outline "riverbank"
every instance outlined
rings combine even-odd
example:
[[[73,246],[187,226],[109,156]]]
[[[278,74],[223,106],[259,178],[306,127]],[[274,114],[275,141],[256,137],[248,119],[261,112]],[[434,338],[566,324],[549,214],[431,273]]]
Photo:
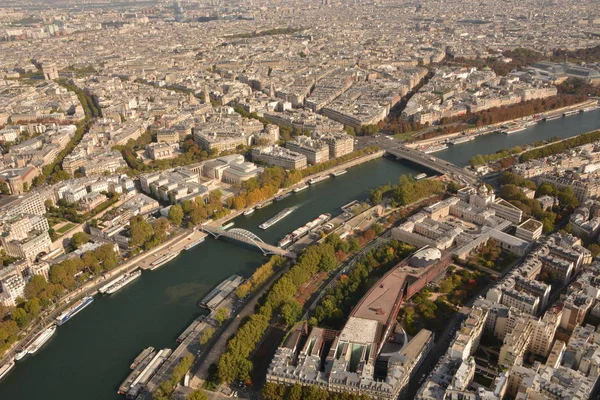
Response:
[[[336,172],[354,167],[376,159],[381,158],[385,154],[385,150],[379,150],[373,153],[365,155],[328,169],[305,177],[293,186],[285,189],[281,189],[273,196],[264,200],[263,202],[273,201],[277,197],[289,193],[293,193],[294,188],[307,184],[313,178],[324,175],[328,175]],[[215,227],[219,227],[224,225],[235,219],[248,210],[256,207],[256,203],[255,205],[231,212],[228,215],[209,223],[210,226]]]
[[[187,244],[206,236],[203,232],[184,230],[171,235],[167,241],[158,246],[131,259],[127,260],[122,264],[89,282],[77,289],[64,295],[59,301],[60,306],[54,308],[43,315],[43,320],[52,320],[74,302],[86,296],[95,295],[100,287],[104,285],[111,280],[126,273],[130,273],[149,265],[156,259],[173,252],[181,252]],[[0,361],[0,364],[7,362],[14,356],[15,351],[34,336],[42,327],[43,323],[39,322],[25,330],[26,334],[18,341],[13,344],[6,352]],[[149,259],[154,255],[155,259]]]
[[[537,146],[550,139],[555,142],[559,140],[566,139],[600,129],[600,109],[578,113],[571,116],[556,119],[539,123],[530,127],[523,131],[508,135],[499,133],[495,133],[479,136],[472,140],[452,146],[434,153],[435,157],[442,159],[460,167],[468,166],[471,159],[478,155],[492,154],[502,150],[512,149],[518,146],[523,147]]]
[[[101,276],[96,278],[60,299],[58,304],[63,304],[44,315],[44,319],[53,318],[65,309],[73,302],[82,297],[95,294],[100,287],[110,280],[126,273],[132,272],[138,269],[149,270],[153,262],[164,256],[175,253],[180,253],[189,244],[207,236],[203,233],[195,230],[180,230],[177,234],[160,245],[129,260]],[[313,177],[332,173],[368,162],[383,156],[384,151],[376,151],[376,152],[362,156],[318,173],[313,174],[302,179],[298,185],[306,183]],[[0,365],[10,360],[16,350],[25,342],[31,339],[41,328],[41,324],[37,323],[26,330],[25,335],[8,349],[0,361]],[[209,223],[214,226],[220,226],[241,215],[246,210],[238,210],[219,220]],[[281,191],[266,201],[272,200],[277,196],[289,192],[291,189]]]
[[[111,296],[97,296],[89,308],[63,326],[35,357],[24,359],[0,384],[0,398],[39,398],[46,397],[76,400],[83,393],[94,393],[98,398],[117,400],[122,399],[116,392],[124,377],[130,372],[128,367],[143,348],[150,346],[157,348],[175,348],[177,338],[188,325],[207,311],[198,307],[198,301],[230,275],[250,276],[266,260],[262,254],[251,248],[207,237],[204,243],[184,252],[166,265],[143,275],[121,291]],[[268,243],[276,243],[288,233],[323,213],[337,214],[342,206],[356,199],[367,200],[370,190],[396,180],[399,175],[416,175],[424,171],[410,165],[379,157],[349,169],[347,173],[320,183],[237,220],[236,226],[256,233]],[[279,211],[295,205],[299,207],[295,212],[266,231],[259,230],[258,226]],[[70,370],[69,380],[65,379],[63,370]],[[354,159],[352,165],[365,160]],[[22,384],[34,380],[36,385]],[[65,391],[66,384],[71,390]]]
[[[407,143],[406,146],[412,148],[421,148],[425,146],[434,146],[443,144],[453,139],[461,137],[470,138],[474,138],[492,133],[497,132],[500,127],[507,124],[512,124],[521,122],[524,120],[531,119],[535,114],[529,115],[529,116],[501,122],[483,127],[467,129],[459,132],[443,135],[428,139],[420,140],[411,143]],[[546,112],[544,114],[551,117],[570,111],[580,110],[598,104],[598,100],[589,100],[578,104]]]

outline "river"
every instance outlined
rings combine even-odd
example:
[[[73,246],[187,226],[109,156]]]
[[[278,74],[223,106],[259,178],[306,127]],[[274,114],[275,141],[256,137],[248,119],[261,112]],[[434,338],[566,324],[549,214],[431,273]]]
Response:
[[[175,340],[193,319],[205,312],[196,303],[218,283],[233,274],[248,276],[266,260],[260,252],[208,237],[206,241],[155,271],[144,272],[140,278],[110,297],[97,296],[92,304],[66,324],[58,328],[56,335],[36,354],[20,361],[15,368],[0,384],[0,400],[61,400],[124,399],[115,393],[119,385],[129,372],[129,364],[142,349],[148,346],[176,348]],[[236,226],[251,230],[267,242],[275,244],[286,234],[322,213],[339,214],[341,206],[357,198],[367,198],[370,189],[398,179],[401,174],[414,174],[423,172],[388,159],[379,159],[350,169],[347,174],[325,181],[262,209],[249,216],[240,216],[235,221]],[[293,213],[264,232],[257,226],[280,210],[293,204],[301,206]]]
[[[566,138],[599,129],[600,127],[600,110],[596,110],[546,122],[543,121],[523,131],[509,135],[498,133],[494,133],[481,136],[472,141],[455,146],[451,146],[447,149],[434,153],[435,156],[460,166],[468,165],[469,159],[478,154],[489,154],[501,150],[532,143],[554,137]]]
[[[205,312],[197,306],[197,302],[218,283],[233,274],[248,276],[266,260],[259,252],[229,243],[208,238],[205,242],[158,269],[142,273],[142,277],[111,297],[96,296],[96,300],[86,309],[57,330],[57,334],[35,355],[20,361],[16,367],[0,384],[0,400],[80,400],[102,400],[123,399],[115,391],[129,372],[128,366],[136,355],[147,346],[175,348],[175,340],[193,319]],[[274,244],[286,234],[322,213],[339,214],[341,206],[357,198],[367,198],[370,189],[391,182],[395,183],[400,175],[424,172],[398,162],[383,158],[350,169],[347,174],[321,182],[308,189],[255,212],[249,216],[240,216],[234,221],[236,226],[253,231],[267,242]],[[555,136],[567,137],[600,128],[600,110],[558,120],[542,123],[525,131],[511,135],[491,134],[437,153],[438,157],[463,165],[475,154],[482,154]],[[292,205],[299,205],[298,209],[289,216],[264,232],[257,226],[282,209]]]

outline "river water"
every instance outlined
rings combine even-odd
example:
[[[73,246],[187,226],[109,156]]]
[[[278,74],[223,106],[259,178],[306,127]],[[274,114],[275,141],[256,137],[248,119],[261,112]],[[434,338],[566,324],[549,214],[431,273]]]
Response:
[[[138,353],[147,346],[175,348],[175,340],[193,319],[205,312],[196,303],[215,286],[232,274],[248,275],[266,260],[259,252],[208,237],[205,242],[156,270],[142,273],[142,277],[111,297],[98,296],[90,306],[57,330],[57,334],[35,355],[20,361],[15,368],[0,384],[0,400],[93,400],[111,400],[124,398],[116,394],[119,385],[129,372],[128,366]],[[274,244],[288,233],[322,213],[339,214],[341,206],[355,199],[366,198],[370,189],[389,182],[396,183],[400,175],[424,172],[402,163],[383,158],[350,169],[347,174],[321,182],[300,193],[257,211],[249,216],[240,216],[235,221],[235,226],[251,230],[267,242]],[[528,130],[508,136],[492,134],[438,153],[438,157],[463,165],[475,154],[483,154],[556,136],[567,137],[600,128],[600,110],[558,120],[542,123]],[[294,213],[265,231],[257,226],[282,209],[292,205],[300,205]]]
[[[144,272],[140,278],[110,297],[97,296],[91,305],[57,330],[57,334],[35,355],[20,361],[15,368],[0,384],[0,400],[38,400],[124,399],[116,393],[119,385],[129,372],[129,364],[141,350],[147,346],[176,348],[177,337],[193,319],[205,312],[196,303],[220,282],[233,274],[248,276],[266,260],[260,252],[208,237],[203,243],[156,270]],[[325,181],[262,209],[249,216],[240,216],[235,221],[236,226],[251,230],[267,242],[275,244],[288,233],[322,213],[339,214],[341,206],[357,198],[367,198],[370,189],[397,180],[400,175],[424,172],[388,159],[379,159],[350,169],[347,174]],[[293,213],[264,232],[257,226],[284,208],[293,205],[301,206]]]
[[[447,149],[434,153],[436,157],[446,160],[460,166],[468,165],[469,159],[478,154],[488,154],[493,153],[499,150],[506,149],[547,139],[553,137],[565,138],[596,130],[600,128],[600,110],[596,110],[546,122],[543,121],[523,131],[509,135],[498,133],[494,133],[478,137],[473,141],[464,143],[456,146],[451,146]]]

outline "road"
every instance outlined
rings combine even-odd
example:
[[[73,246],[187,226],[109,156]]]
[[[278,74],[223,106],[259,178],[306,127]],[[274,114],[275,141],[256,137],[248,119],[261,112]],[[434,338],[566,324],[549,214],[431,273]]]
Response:
[[[192,369],[192,377],[189,383],[189,387],[196,389],[200,388],[208,375],[208,369],[212,363],[216,363],[220,355],[224,353],[228,340],[238,329],[244,318],[254,313],[256,305],[263,294],[270,288],[273,283],[289,270],[291,263],[286,263],[286,266],[282,268],[267,281],[263,285],[259,290],[254,293],[249,301],[236,314],[236,310],[231,310],[232,315],[235,314],[234,318],[229,320],[224,330],[217,332],[218,337],[216,342],[213,343],[209,351],[201,355],[200,359]]]
[[[398,158],[413,162],[438,172],[444,174],[457,178],[463,182],[472,184],[476,183],[479,179],[475,173],[464,168],[459,167],[447,161],[438,158],[430,154],[427,154],[415,149],[412,149],[402,146],[387,149],[387,153],[395,156]]]

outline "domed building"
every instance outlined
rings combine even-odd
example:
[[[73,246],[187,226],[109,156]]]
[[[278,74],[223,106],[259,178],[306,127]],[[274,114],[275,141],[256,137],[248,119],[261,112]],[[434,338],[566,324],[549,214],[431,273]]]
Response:
[[[476,192],[471,194],[469,199],[469,203],[474,206],[484,208],[489,203],[494,202],[495,198],[494,192],[489,190],[485,184],[481,184],[477,189]]]
[[[416,268],[425,268],[430,266],[436,263],[441,259],[442,255],[441,251],[439,249],[431,247],[425,247],[414,254],[409,261],[409,265]]]

